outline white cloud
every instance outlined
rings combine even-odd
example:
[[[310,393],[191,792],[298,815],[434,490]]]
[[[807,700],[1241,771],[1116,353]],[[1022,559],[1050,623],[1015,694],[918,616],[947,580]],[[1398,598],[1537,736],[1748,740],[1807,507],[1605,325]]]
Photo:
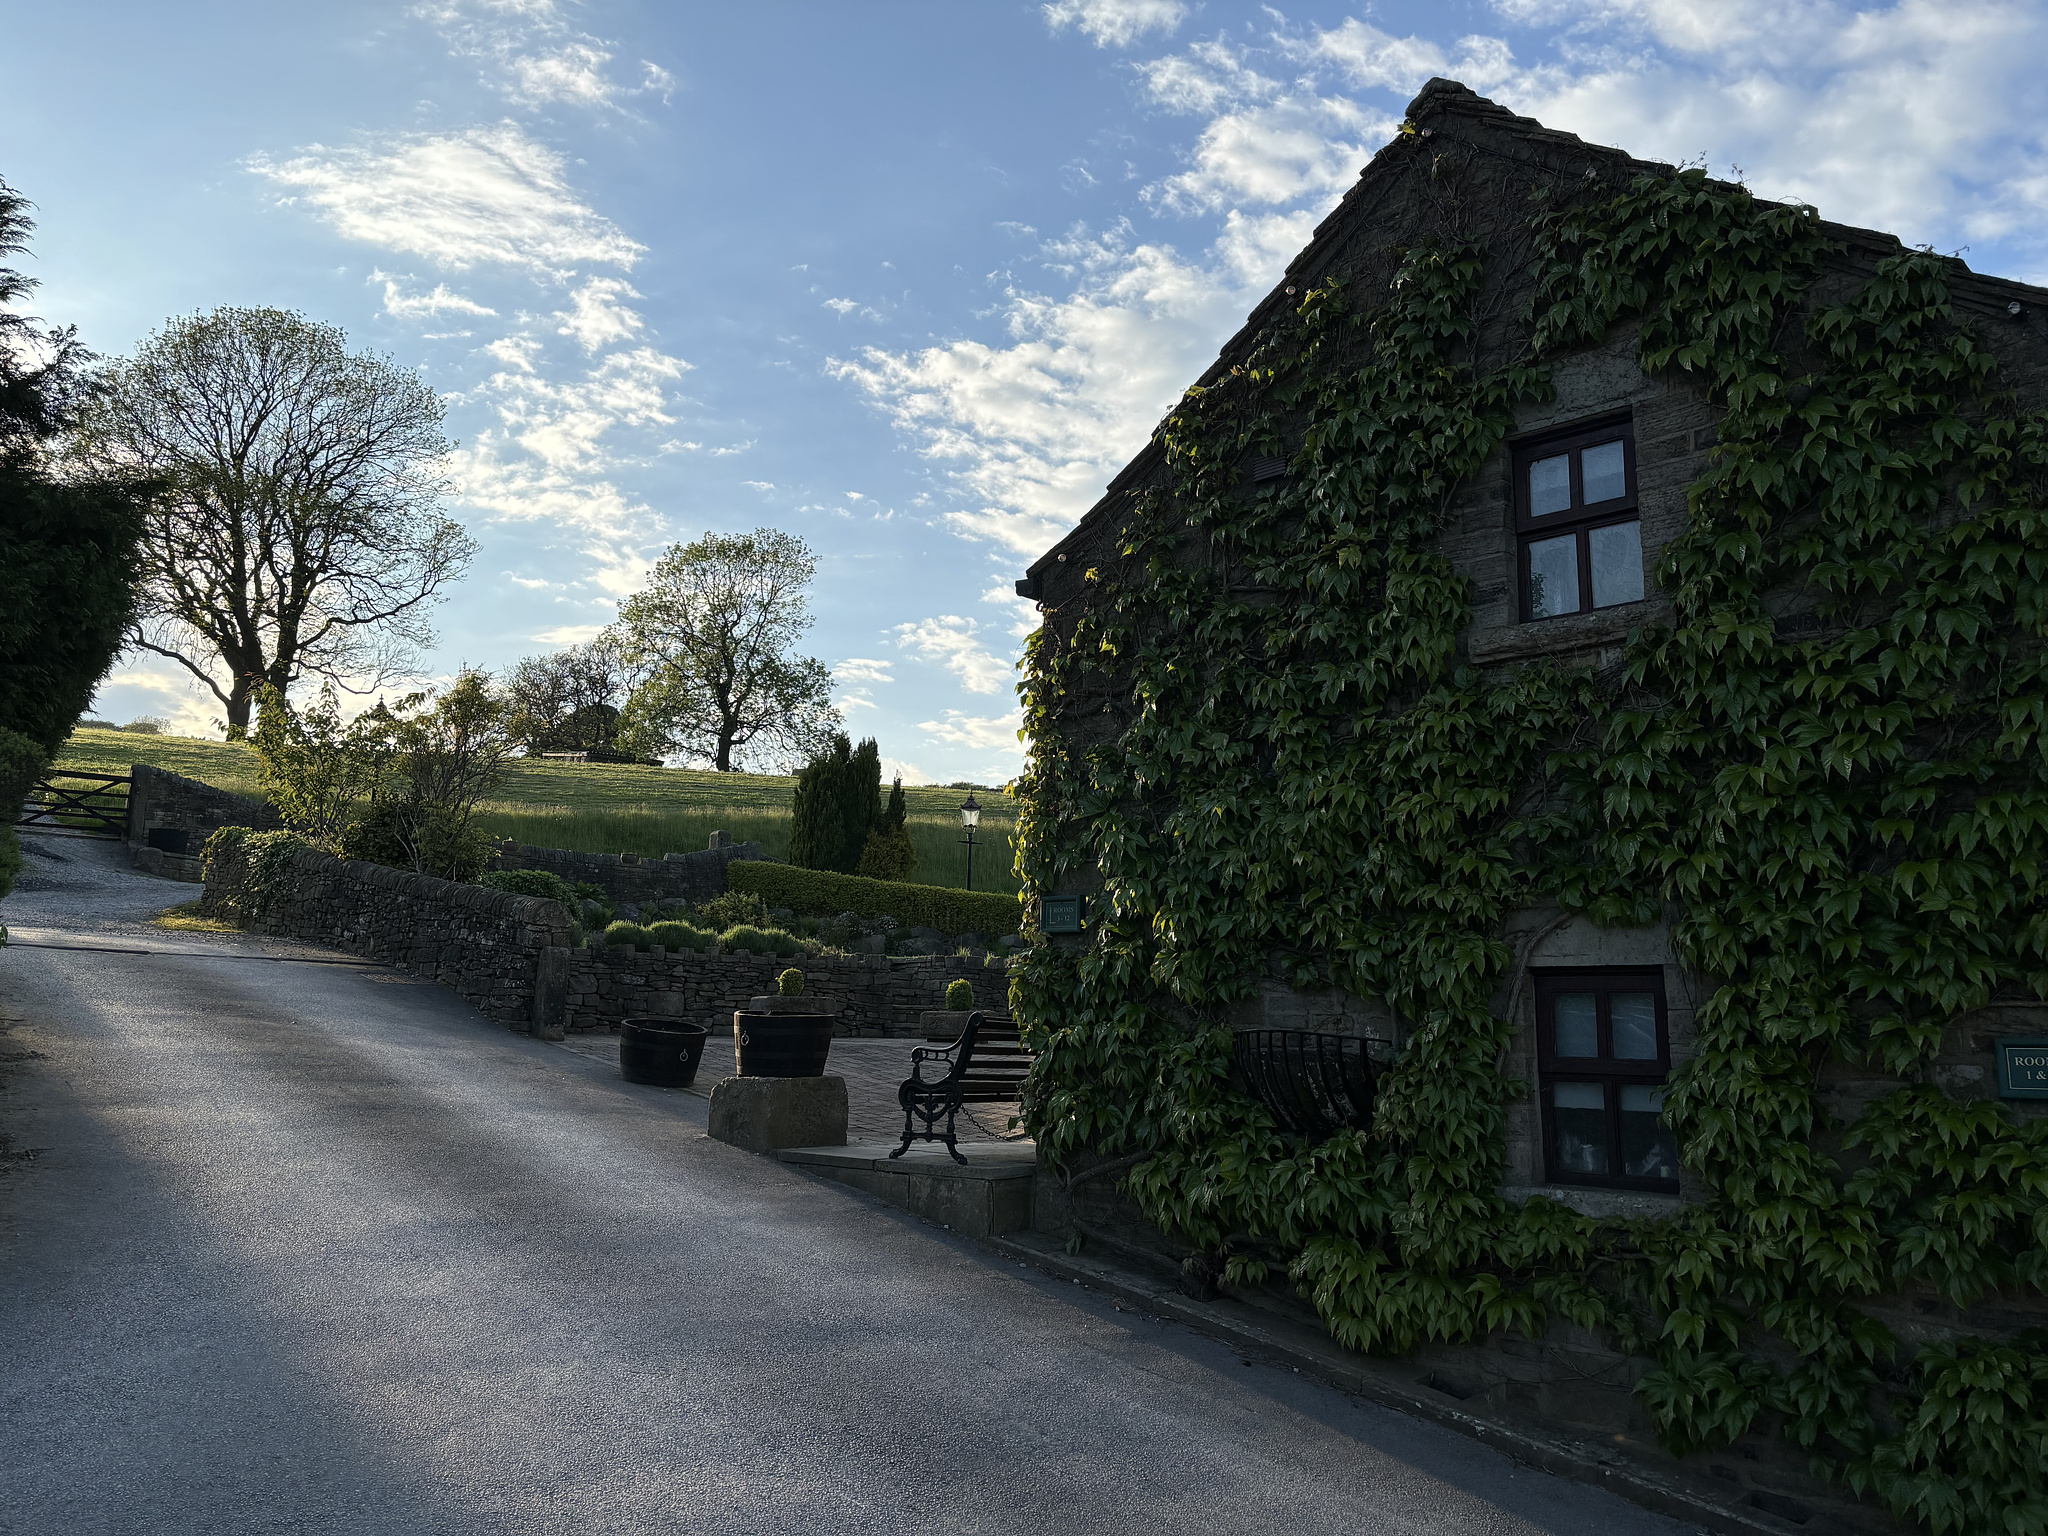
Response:
[[[845,682],[893,683],[895,679],[890,669],[895,664],[888,660],[854,657],[833,663],[832,671],[835,678]]]
[[[289,191],[286,201],[306,204],[344,237],[424,259],[446,269],[465,270],[480,264],[500,265],[562,280],[577,266],[591,263],[630,268],[645,249],[584,203],[565,180],[565,157],[528,136],[521,126],[510,122],[447,134],[386,136],[352,149],[313,145],[295,158],[279,162],[261,154],[249,158],[248,168]]]
[[[1017,738],[1023,722],[1021,709],[996,717],[974,717],[951,709],[943,711],[941,720],[921,722],[919,728],[946,744],[985,750],[1004,750],[1021,757],[1021,747]]]
[[[1309,235],[1317,213],[1305,210],[1252,216],[1231,211],[1203,260],[1186,261],[1170,245],[1134,241],[1128,226],[1100,234],[1078,232],[1040,248],[1045,271],[1077,281],[1065,298],[1012,285],[1005,293],[1006,346],[966,338],[903,354],[869,348],[856,360],[832,359],[831,371],[866,391],[929,458],[954,464],[958,484],[973,504],[947,514],[955,529],[1033,555],[1057,539],[1098,496],[1109,478],[1138,450],[1163,411],[1204,368]]]
[[[884,756],[880,760],[881,775],[886,781],[901,777],[905,785],[929,785],[940,782],[914,764],[907,761]]]
[[[823,301],[823,306],[839,314],[844,315],[859,307],[856,301],[844,298],[834,298]]]
[[[570,337],[579,343],[586,353],[593,353],[605,347],[631,340],[644,329],[645,322],[641,314],[620,302],[625,298],[640,298],[639,294],[624,279],[591,278],[571,295],[571,309],[553,316],[563,322],[556,333]]]
[[[605,626],[598,624],[558,626],[533,633],[529,638],[541,643],[563,646],[587,644],[603,632]]]
[[[894,629],[898,645],[927,660],[938,661],[960,678],[965,690],[975,693],[997,693],[1011,681],[1012,664],[990,652],[977,640],[978,624],[972,619],[950,615],[897,625]]]
[[[776,486],[773,482],[750,480],[741,482],[748,487],[764,493],[775,490]]]
[[[401,290],[401,280],[374,269],[369,281],[383,283],[383,307],[386,313],[401,319],[428,318],[445,313],[455,313],[486,317],[496,316],[496,311],[451,290],[444,284],[437,284],[430,292],[409,294]]]
[[[551,588],[554,584],[544,579],[522,577],[509,571],[503,573],[513,584],[522,588],[533,590],[545,590]]]
[[[1056,33],[1072,25],[1098,47],[1123,47],[1154,30],[1171,34],[1186,16],[1187,7],[1183,0],[1056,0],[1041,6],[1049,26]]]
[[[569,28],[554,0],[438,0],[420,6],[417,11],[440,28],[454,55],[483,61],[483,80],[518,106],[570,105],[599,110],[624,111],[627,100],[652,93],[666,100],[675,83],[670,72],[646,60],[639,61],[635,85],[615,78],[613,46],[608,41]]]

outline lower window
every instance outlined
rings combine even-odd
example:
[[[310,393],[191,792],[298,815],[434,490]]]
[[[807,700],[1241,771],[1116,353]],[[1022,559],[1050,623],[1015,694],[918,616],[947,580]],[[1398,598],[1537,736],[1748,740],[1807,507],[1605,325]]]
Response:
[[[1540,1090],[1548,1178],[1556,1182],[1675,1192],[1679,1172],[1674,1138],[1662,1121],[1665,1082],[1670,1070],[1668,1028],[1661,970],[1601,970],[1538,973],[1536,984]]]

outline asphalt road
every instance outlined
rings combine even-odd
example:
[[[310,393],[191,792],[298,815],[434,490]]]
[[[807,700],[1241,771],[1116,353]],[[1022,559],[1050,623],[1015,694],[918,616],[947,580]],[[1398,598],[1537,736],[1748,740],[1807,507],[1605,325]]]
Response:
[[[0,1184],[0,1530],[31,1536],[204,1533],[1065,1533],[1674,1533],[1686,1529],[1599,1491],[1529,1470],[1437,1427],[1365,1404],[1007,1260],[877,1203],[704,1138],[700,1099],[626,1085],[578,1055],[492,1026],[441,989],[377,969],[239,959],[293,946],[167,934],[137,920],[194,892],[113,868],[72,844],[67,865],[32,859],[28,887],[0,904],[18,940],[199,950],[186,958],[19,947],[0,950],[1,1055],[0,1129],[13,1139]]]

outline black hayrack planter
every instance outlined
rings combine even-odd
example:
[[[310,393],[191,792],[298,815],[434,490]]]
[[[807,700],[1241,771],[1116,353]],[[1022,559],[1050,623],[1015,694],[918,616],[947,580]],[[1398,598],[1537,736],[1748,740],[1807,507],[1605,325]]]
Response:
[[[690,1087],[697,1072],[709,1032],[706,1026],[669,1018],[637,1017],[624,1020],[620,1027],[620,1068],[623,1079],[631,1083],[676,1088]]]
[[[1237,1074],[1249,1093],[1269,1109],[1281,1129],[1321,1140],[1345,1128],[1368,1129],[1373,1115],[1377,1073],[1369,1048],[1386,1048],[1390,1043],[1362,1037],[1290,1030],[1251,1030],[1238,1033],[1233,1052]]]
[[[741,1077],[822,1077],[834,1032],[836,1012],[795,1012],[796,999],[754,999],[755,1011],[738,1011],[734,1016],[737,1071]],[[775,1006],[772,1013],[761,1005]]]

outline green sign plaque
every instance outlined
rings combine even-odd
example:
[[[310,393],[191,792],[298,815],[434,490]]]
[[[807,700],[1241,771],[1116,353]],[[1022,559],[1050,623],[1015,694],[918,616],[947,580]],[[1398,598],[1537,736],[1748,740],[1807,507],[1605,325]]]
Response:
[[[2008,1099],[2048,1099],[2048,1037],[2000,1039],[1996,1043],[1998,1080],[2001,1097]]]
[[[1046,934],[1078,934],[1084,931],[1086,912],[1086,900],[1085,896],[1043,897],[1041,904],[1041,931]]]

